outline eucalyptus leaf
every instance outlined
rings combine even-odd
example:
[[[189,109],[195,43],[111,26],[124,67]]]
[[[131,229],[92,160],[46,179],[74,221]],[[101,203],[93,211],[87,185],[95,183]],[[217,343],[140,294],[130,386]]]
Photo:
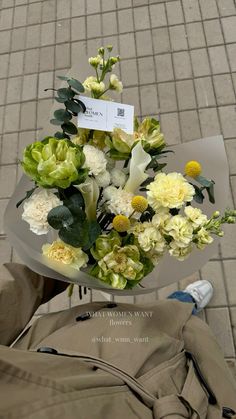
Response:
[[[63,131],[64,131],[70,134],[77,134],[78,130],[76,126],[71,122],[68,121],[68,122],[63,123],[62,126]]]
[[[95,219],[94,221],[88,222],[88,228],[87,230],[88,234],[88,238],[87,243],[83,246],[83,250],[89,250],[96,240],[101,233],[101,228],[97,221]]]
[[[67,81],[68,80],[70,79],[66,76],[57,76],[58,79]]]
[[[195,194],[193,198],[195,201],[196,202],[202,204],[204,199],[204,195],[202,191],[198,186],[194,185],[193,185],[195,190]]]
[[[55,138],[62,139],[66,139],[64,138],[70,139],[70,137],[66,134],[58,131],[58,133],[57,131],[54,135]]]
[[[81,247],[81,248],[85,245],[88,240],[88,235],[87,226],[85,222],[81,223],[76,223],[69,227],[60,229],[59,234],[60,239],[64,242],[74,247]]]
[[[74,97],[75,93],[69,88],[61,88],[57,90],[57,91],[59,98],[68,100]]]
[[[81,93],[83,93],[85,91],[84,87],[81,82],[73,78],[72,78],[68,80],[68,84],[77,91]]]
[[[81,112],[82,110],[83,112],[83,110],[80,104],[72,100],[68,101],[66,101],[65,104],[66,108],[73,112],[77,114]]]
[[[210,187],[212,183],[213,182],[209,180],[204,177],[199,175],[200,176],[195,177],[195,180],[201,184],[202,186],[206,187]]]
[[[62,227],[66,228],[72,224],[73,224],[74,220],[73,216],[69,209],[65,206],[61,205],[56,207],[49,211],[47,218],[48,222],[50,226],[59,231]]]
[[[57,126],[61,126],[63,123],[64,122],[57,119],[52,119],[51,118],[50,123]]]
[[[63,109],[59,109],[54,112],[54,116],[57,120],[66,122],[72,119],[72,115],[67,110]]]
[[[214,189],[214,184],[212,183],[210,187],[206,188],[208,194],[209,200],[212,204],[215,204]]]
[[[59,103],[64,103],[66,100],[66,98],[55,97],[55,100]]]
[[[74,217],[74,218],[78,218],[82,221],[86,218],[85,213],[83,210],[84,206],[84,201],[81,193],[78,191],[79,192],[72,195],[64,200],[64,205],[70,210]]]
[[[75,99],[76,102],[81,106],[83,114],[84,112],[85,114],[86,108],[86,107],[84,103],[80,100],[79,99]]]

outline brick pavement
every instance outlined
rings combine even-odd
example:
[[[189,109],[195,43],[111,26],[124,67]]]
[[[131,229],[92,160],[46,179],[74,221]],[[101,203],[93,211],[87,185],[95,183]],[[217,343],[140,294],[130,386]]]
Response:
[[[2,218],[7,203],[21,174],[18,161],[26,144],[37,138],[53,102],[52,92],[44,92],[43,89],[56,84],[56,74],[63,74],[79,60],[80,54],[94,55],[98,46],[112,43],[122,58],[119,71],[125,86],[122,101],[134,104],[136,112],[139,116],[151,115],[160,117],[162,128],[169,144],[174,144],[222,133],[224,137],[229,160],[231,189],[228,204],[235,207],[236,197],[236,121],[235,102],[236,80],[236,9],[234,0],[59,0],[0,0],[0,200],[0,263],[11,260],[18,261],[17,256],[6,240]],[[186,279],[158,291],[149,296],[135,298],[135,302],[165,298],[172,290],[180,289],[197,278],[208,278],[213,281],[215,290],[214,297],[203,316],[215,333],[227,359],[235,360],[236,328],[236,226],[229,226],[216,255],[201,271]],[[39,314],[64,308],[79,303],[77,290],[70,301],[64,293],[38,310]],[[86,294],[84,301],[99,300],[105,297],[98,292]]]

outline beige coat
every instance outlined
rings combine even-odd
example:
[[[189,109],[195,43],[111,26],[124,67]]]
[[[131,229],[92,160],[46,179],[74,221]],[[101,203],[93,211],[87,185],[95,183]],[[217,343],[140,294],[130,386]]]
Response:
[[[142,305],[119,304],[111,308],[107,302],[99,302],[75,307],[61,312],[45,315],[35,322],[12,347],[8,347],[16,338],[25,326],[41,302],[45,302],[65,287],[63,283],[41,277],[22,265],[8,263],[3,269],[3,276],[0,281],[0,419],[75,419],[135,419],[178,419],[182,418],[203,419],[215,419],[222,418],[222,407],[227,406],[236,410],[236,384],[229,371],[214,337],[206,324],[191,314],[192,304],[169,300]],[[36,352],[40,348],[45,352]]]

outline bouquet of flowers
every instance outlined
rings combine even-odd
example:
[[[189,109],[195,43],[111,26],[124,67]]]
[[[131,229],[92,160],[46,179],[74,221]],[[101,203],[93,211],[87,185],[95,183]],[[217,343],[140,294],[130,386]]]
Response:
[[[44,260],[55,261],[60,272],[60,266],[66,265],[76,271],[85,270],[91,277],[103,282],[109,287],[122,290],[133,288],[156,267],[166,253],[181,261],[185,260],[195,248],[202,250],[213,242],[213,235],[223,236],[222,223],[235,223],[236,211],[227,209],[223,215],[215,210],[209,219],[194,203],[201,204],[207,195],[211,203],[215,203],[214,192],[214,181],[203,176],[201,165],[198,161],[187,161],[183,173],[163,171],[166,165],[165,160],[172,151],[167,147],[158,121],[153,118],[146,118],[141,122],[135,117],[133,134],[128,133],[117,127],[112,132],[108,132],[77,127],[72,120],[79,114],[87,111],[80,94],[85,92],[95,99],[111,100],[107,95],[109,91],[120,93],[123,87],[121,82],[113,72],[114,67],[120,58],[111,56],[112,46],[99,48],[97,56],[89,58],[89,62],[96,74],[88,77],[83,83],[73,78],[59,76],[68,86],[57,90],[55,98],[63,107],[55,111],[51,123],[62,129],[53,135],[28,145],[24,151],[21,164],[26,175],[34,182],[34,186],[18,204],[23,206],[22,219],[29,224],[30,230],[36,235],[45,235],[45,241],[41,248]]]

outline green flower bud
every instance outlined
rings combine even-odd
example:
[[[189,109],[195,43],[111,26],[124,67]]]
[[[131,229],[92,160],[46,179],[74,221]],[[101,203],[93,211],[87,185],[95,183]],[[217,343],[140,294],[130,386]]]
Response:
[[[83,166],[85,158],[83,153],[79,147],[74,145],[69,140],[60,140],[56,138],[49,138],[41,142],[37,142],[27,146],[24,151],[22,165],[24,172],[40,186],[47,188],[47,187],[51,188],[56,187],[67,188],[75,181],[79,182],[80,176],[79,169]]]
[[[98,53],[103,57],[105,52],[104,47],[100,47],[98,50]]]
[[[234,224],[236,220],[235,221],[235,217],[229,216],[227,219],[227,223],[232,224]]]
[[[220,216],[220,212],[219,211],[215,211],[212,215],[212,218],[216,219],[217,218]]]
[[[106,47],[109,52],[111,52],[113,48],[113,46],[111,45],[107,45]]]

